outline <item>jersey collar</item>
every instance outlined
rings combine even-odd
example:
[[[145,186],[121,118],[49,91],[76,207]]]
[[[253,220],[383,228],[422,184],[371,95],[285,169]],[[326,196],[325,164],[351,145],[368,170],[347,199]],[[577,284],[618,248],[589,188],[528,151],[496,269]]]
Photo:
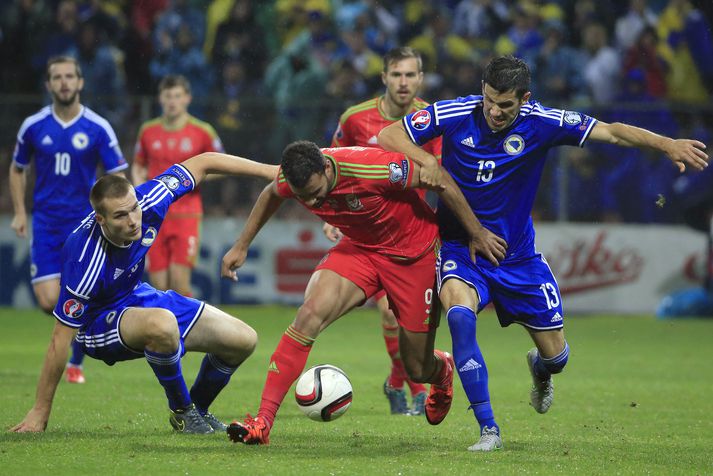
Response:
[[[54,109],[54,105],[51,105],[50,107],[52,115],[57,122],[61,125],[63,129],[67,129],[79,120],[83,116],[85,109],[84,105],[80,105],[79,111],[77,115],[69,121],[65,122],[56,114]]]

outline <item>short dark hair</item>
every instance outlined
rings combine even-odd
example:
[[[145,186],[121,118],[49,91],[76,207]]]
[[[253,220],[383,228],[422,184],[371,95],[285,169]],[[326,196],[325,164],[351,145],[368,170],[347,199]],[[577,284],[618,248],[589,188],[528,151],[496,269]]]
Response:
[[[415,58],[417,61],[419,73],[423,71],[423,64],[421,55],[418,51],[410,47],[398,47],[390,50],[383,56],[383,71],[386,72],[391,63],[398,62],[410,58]]]
[[[159,83],[158,88],[159,93],[166,89],[170,89],[176,87],[181,87],[185,90],[187,94],[191,94],[191,87],[190,83],[188,79],[182,75],[168,75],[163,77]]]
[[[124,197],[128,194],[132,187],[131,183],[123,176],[111,174],[107,174],[99,178],[92,188],[90,194],[90,203],[97,214],[104,214],[106,211],[103,205],[103,201],[108,198],[120,198]]]
[[[325,158],[318,146],[314,143],[309,141],[296,141],[288,145],[284,150],[282,154],[281,168],[284,175],[289,184],[296,188],[303,188],[314,174],[325,174]]]
[[[524,94],[530,90],[530,70],[526,63],[522,60],[513,56],[512,55],[498,57],[490,61],[486,67],[483,74],[483,82],[501,93],[514,90],[518,98],[522,98]]]
[[[65,55],[61,55],[59,56],[54,56],[48,59],[46,69],[47,82],[50,80],[50,69],[54,64],[65,63],[70,63],[74,64],[78,78],[83,78],[81,68],[77,59],[71,56]]]

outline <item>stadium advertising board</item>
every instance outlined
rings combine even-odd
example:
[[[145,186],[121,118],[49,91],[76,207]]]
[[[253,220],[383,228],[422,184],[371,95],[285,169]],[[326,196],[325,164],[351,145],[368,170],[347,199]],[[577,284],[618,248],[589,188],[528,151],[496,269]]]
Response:
[[[537,248],[545,257],[554,272],[564,296],[564,306],[567,313],[594,312],[653,313],[662,297],[674,291],[693,286],[701,281],[704,267],[706,239],[704,235],[679,226],[538,224]],[[250,249],[246,263],[238,272],[239,280],[237,284],[219,277],[221,258],[231,245],[242,227],[242,221],[213,219],[206,219],[203,225],[200,259],[192,279],[196,297],[220,304],[282,303],[299,304],[310,273],[332,244],[322,234],[320,222],[275,221],[268,223],[258,236]],[[3,216],[0,220],[0,306],[30,307],[34,305],[29,280],[29,241],[17,239],[9,226],[10,219]]]

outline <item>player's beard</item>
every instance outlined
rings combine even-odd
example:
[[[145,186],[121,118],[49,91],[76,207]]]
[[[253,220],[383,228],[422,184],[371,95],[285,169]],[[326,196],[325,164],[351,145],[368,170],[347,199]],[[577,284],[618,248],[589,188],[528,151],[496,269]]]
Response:
[[[80,91],[76,90],[71,93],[67,99],[62,98],[60,93],[51,92],[54,102],[61,106],[66,107],[70,106],[76,102],[79,92]]]

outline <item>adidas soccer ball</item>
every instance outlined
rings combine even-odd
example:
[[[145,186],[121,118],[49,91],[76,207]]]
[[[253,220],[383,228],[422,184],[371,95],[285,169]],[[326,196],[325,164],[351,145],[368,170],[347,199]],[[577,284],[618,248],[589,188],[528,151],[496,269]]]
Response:
[[[352,386],[346,374],[340,369],[331,365],[324,364],[314,366],[305,371],[296,383],[295,392],[296,401],[301,411],[312,420],[325,422],[334,420],[344,414],[350,406],[352,401]]]

